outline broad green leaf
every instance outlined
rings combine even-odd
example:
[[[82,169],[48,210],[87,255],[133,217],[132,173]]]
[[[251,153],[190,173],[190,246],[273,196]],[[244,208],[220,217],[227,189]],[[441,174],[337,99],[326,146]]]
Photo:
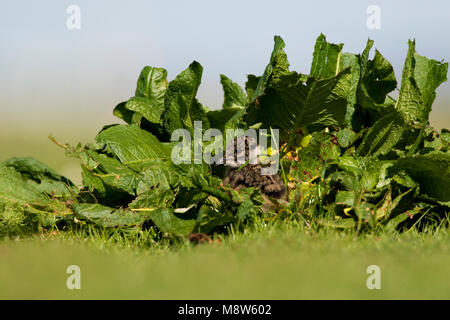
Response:
[[[345,69],[350,68],[351,70],[351,81],[350,88],[348,92],[347,102],[347,109],[345,119],[346,124],[350,125],[354,122],[353,115],[355,111],[356,97],[360,76],[360,69],[359,58],[356,54],[342,52],[343,44],[335,44],[327,42],[325,37],[322,33],[316,40],[315,49],[313,55],[313,60],[310,72],[310,75],[325,78],[329,78],[335,76]]]
[[[82,159],[82,164],[85,165],[86,169],[90,170],[93,176],[101,180],[103,184],[111,188],[129,193],[131,195],[135,195],[138,182],[140,181],[140,176],[134,171],[124,165],[116,159],[103,154],[98,154],[97,152],[90,150],[85,150],[86,155],[97,164],[94,168],[89,168]]]
[[[316,129],[334,125],[340,125],[344,123],[345,119],[347,103],[347,97],[352,84],[350,83],[351,77],[350,70],[346,69],[333,77],[326,79],[309,78],[306,84],[302,82],[301,75],[294,72],[287,74],[278,76],[267,88],[264,95],[259,100],[258,106],[252,109],[249,117],[253,123],[262,122],[265,127],[271,127],[283,129],[291,129],[303,127],[308,127],[312,129]]]
[[[390,184],[389,173],[389,169],[394,166],[394,161],[390,160],[378,160],[372,159],[371,161],[367,162],[366,166],[362,167],[362,173],[360,181],[362,189],[366,191],[371,191],[375,192],[378,191]]]
[[[340,148],[331,141],[331,134],[323,132],[314,132],[309,145],[305,148],[299,150],[297,154],[298,158],[298,162],[293,163],[293,172],[290,172],[292,176],[303,181],[309,181],[320,176],[321,173],[326,163],[331,163],[340,156]]]
[[[220,130],[224,134],[225,127],[230,123],[230,119],[231,121],[235,115],[239,114],[242,109],[243,108],[235,107],[229,107],[224,109],[209,111],[207,115],[211,128],[215,128]]]
[[[357,168],[353,170],[348,170],[348,167],[347,170],[343,171],[336,171],[329,175],[332,182],[340,182],[348,191],[352,191],[356,194],[361,194],[362,189],[361,180],[360,182],[361,177],[362,176],[358,174],[360,170]]]
[[[141,226],[145,221],[149,220],[150,212],[145,211],[141,212],[134,212],[130,210],[112,208],[99,204],[78,203],[73,205],[75,217],[80,220],[89,222],[104,228],[132,226]]]
[[[356,214],[358,218],[364,220],[368,220],[370,221],[374,219],[375,209],[376,211],[376,207],[375,205],[368,202],[362,202],[354,208]]]
[[[423,119],[424,113],[424,108],[420,90],[417,84],[416,80],[414,76],[415,70],[415,41],[408,41],[409,48],[405,62],[403,67],[401,88],[399,98],[396,107],[397,109],[405,114],[405,118],[409,121]]]
[[[319,176],[324,164],[319,155],[309,152],[309,148],[305,148],[298,153],[298,157],[299,159],[298,163],[294,162],[291,168],[290,176],[296,179],[303,181],[309,181],[314,179]]]
[[[345,117],[345,124],[350,125],[353,127],[354,119],[355,106],[357,102],[357,92],[360,76],[360,70],[359,59],[357,55],[349,53],[341,53],[340,57],[339,70],[340,71],[350,68],[351,72],[351,76],[350,87],[348,94],[347,101],[347,109]]]
[[[427,121],[431,108],[432,103],[435,97],[435,90],[442,82],[446,81],[446,76],[448,68],[448,63],[443,63],[433,60],[431,60],[417,54],[415,50],[415,41],[409,41],[409,48],[406,60],[403,69],[401,88],[396,108],[405,115],[406,121],[417,121],[422,122]]]
[[[426,148],[430,148],[446,152],[450,150],[450,133],[448,132],[443,132],[439,134],[436,132],[429,134],[429,135],[424,141],[424,147]]]
[[[263,75],[259,80],[258,84],[253,93],[245,120],[250,125],[261,122],[264,127],[273,127],[287,130],[302,127],[308,127],[315,129],[344,123],[348,96],[351,86],[351,78],[350,69],[343,70],[333,77],[326,79],[319,79],[315,77],[308,77],[305,84],[305,77],[295,72],[289,72],[289,65],[284,49],[284,41],[279,37],[275,37],[275,43],[270,62],[267,66]]]
[[[130,98],[129,100],[118,105],[114,110],[113,114],[130,124],[141,125],[142,117],[152,124],[162,124],[162,115],[164,111],[164,98],[168,84],[167,79],[167,71],[162,68],[155,68],[147,66],[142,70],[138,79],[135,97]]]
[[[230,211],[220,207],[218,208],[212,207],[214,206],[204,204],[200,207],[197,218],[197,222],[198,224],[196,228],[200,232],[206,233],[208,234],[213,232],[216,228],[236,222],[236,218]]]
[[[168,187],[162,186],[147,190],[142,193],[134,200],[130,203],[129,207],[133,209],[146,209],[150,210],[167,207],[172,207],[175,199],[175,196],[172,190]]]
[[[332,181],[341,181],[344,186],[350,191],[354,191],[358,195],[364,192],[375,192],[380,190],[390,183],[388,171],[390,167],[394,166],[394,161],[388,160],[377,160],[373,158],[356,157],[346,156],[340,156],[337,162],[341,170],[334,172],[330,175]]]
[[[346,155],[339,157],[339,166],[346,172],[350,173],[354,175],[361,175],[365,168],[368,166],[370,159],[359,157],[355,157]]]
[[[241,129],[245,130],[247,129],[247,125],[244,121],[243,119],[245,115],[246,110],[245,108],[241,108],[235,112],[224,125],[224,130],[229,129]]]
[[[155,187],[162,187],[167,189],[180,183],[179,172],[175,170],[172,166],[168,166],[165,162],[161,160],[157,160],[147,166],[145,170],[139,175],[140,179],[137,186],[137,194],[139,195],[146,191]]]
[[[335,201],[337,205],[342,205],[353,208],[355,204],[355,197],[356,199],[355,192],[353,191],[339,191],[336,195],[336,197]]]
[[[360,67],[361,75],[367,74],[366,73],[367,67],[369,59],[370,50],[372,49],[374,42],[373,40],[369,39],[367,40],[366,46],[361,55],[360,60]]]
[[[357,155],[362,156],[377,156],[388,153],[400,140],[405,129],[405,123],[401,114],[397,112],[393,112],[386,115],[380,119],[369,129],[357,151]]]
[[[248,99],[247,100],[251,99],[254,95],[254,93],[256,89],[261,78],[251,74],[250,73],[247,77],[247,81],[245,84],[245,90],[247,94]]]
[[[252,187],[248,188],[243,188],[238,191],[231,189],[232,200],[238,205],[236,212],[236,216],[239,221],[244,221],[249,218],[261,212],[261,206],[264,202],[263,198],[262,198],[260,190]]]
[[[416,53],[414,55],[415,62],[414,77],[417,85],[421,93],[421,97],[425,107],[426,119],[428,119],[428,115],[431,111],[431,107],[436,95],[435,91],[439,85],[447,80],[448,64],[427,58]],[[423,117],[425,118],[425,114]]]
[[[220,75],[221,83],[223,87],[224,95],[224,99],[223,108],[232,108],[238,106],[245,106],[247,97],[246,95],[240,86],[224,75]],[[217,127],[212,126],[215,128]]]
[[[394,182],[400,186],[402,186],[409,189],[414,187],[417,186],[417,182],[412,179],[409,174],[402,170],[399,171],[394,169],[396,168],[394,165],[394,167],[390,169],[394,172],[395,172],[391,178],[391,182]]]
[[[347,98],[347,109],[345,117],[345,124],[352,126],[355,121],[353,115],[355,111],[356,98],[356,94],[358,87],[361,72],[358,55],[346,52],[342,52],[343,44],[336,44],[327,42],[325,37],[322,33],[317,39],[314,49],[313,60],[311,67],[310,75],[317,76],[323,78],[328,78],[336,76],[340,72],[348,68],[351,70],[351,76],[350,87]]]
[[[196,225],[197,225],[197,221],[190,217],[184,217],[185,214],[175,214],[173,209],[167,208],[161,208],[150,212],[150,218],[154,223],[162,232],[167,233],[171,233],[181,235],[187,235],[193,232]]]
[[[405,169],[412,178],[419,183],[421,192],[435,198],[440,201],[450,201],[450,154],[439,151],[435,151],[428,154],[422,155],[417,155],[397,160],[397,168]]]
[[[164,106],[164,100],[165,92],[168,86],[167,75],[167,71],[162,68],[157,68],[149,66],[145,66],[142,70],[138,79],[136,91],[135,96],[148,98],[156,106]]]
[[[386,229],[387,231],[391,231],[399,228],[400,225],[404,222],[408,220],[410,220],[416,215],[420,213],[420,211],[418,210],[408,210],[408,211],[398,215],[391,219],[390,218],[388,222],[386,225]]]
[[[142,119],[142,115],[128,109],[126,107],[127,102],[123,102],[119,104],[118,104],[113,111],[113,115],[121,119],[127,123],[130,124],[134,124],[140,126],[141,121]]]
[[[370,114],[370,119],[368,119],[372,124],[386,114],[394,111],[395,101],[390,97],[386,95],[395,89],[397,84],[395,74],[391,65],[381,54],[377,49],[375,53],[375,57],[371,60],[369,60],[369,54],[374,42],[369,39],[367,43],[366,47],[360,57],[360,79],[357,91],[357,101],[360,106]]]
[[[124,107],[128,110],[135,112],[134,121],[128,123],[140,125],[139,115],[151,123],[156,124],[162,124],[162,115],[164,111],[164,98],[168,86],[167,77],[167,71],[162,68],[154,68],[147,65],[141,72],[137,84],[135,96],[129,99],[126,103]]]
[[[367,93],[370,98],[372,98],[375,104],[383,104],[386,99],[386,95],[392,91],[396,88],[397,83],[394,71],[392,66],[381,54],[378,50],[375,50],[375,55],[373,60],[368,61],[366,71],[363,77],[362,82],[363,88]]]
[[[38,189],[37,185],[28,183],[24,180],[20,173],[13,168],[9,167],[2,163],[0,163],[0,197],[1,201],[19,205],[27,208],[34,213],[41,213],[55,215],[64,215],[71,212],[66,208],[64,204],[55,199],[51,199],[47,194]]]
[[[50,203],[49,197],[45,195],[37,189],[26,183],[19,172],[17,172],[14,168],[6,166],[4,163],[0,163],[0,197],[5,200],[22,203],[42,203],[45,205],[51,204]]]
[[[391,188],[387,193],[384,199],[382,204],[376,211],[376,219],[380,219],[384,218],[385,220],[394,218],[399,213],[399,208],[401,207],[401,203],[407,201],[412,201],[411,197],[406,197],[409,195],[417,188],[413,187],[402,193],[397,196],[392,200],[392,193]]]
[[[254,90],[252,88],[253,93],[249,100],[251,104],[257,103],[257,99],[264,94],[266,86],[271,76],[274,75],[278,76],[285,75],[289,73],[289,64],[286,53],[284,51],[285,44],[280,36],[274,36],[274,48],[271,55],[269,64],[267,65],[263,74],[261,77],[258,77],[258,82]],[[255,78],[249,78],[249,85],[252,85]]]
[[[194,61],[189,67],[189,68],[180,73],[176,78],[169,83],[165,98],[164,125],[167,131],[171,134],[174,130],[183,128],[192,131],[193,127],[194,121],[202,121],[203,130],[209,129],[209,125],[206,113],[201,104],[195,98],[200,85],[203,68],[198,62]]]
[[[337,160],[341,153],[340,147],[334,142],[334,136],[327,132],[316,132],[312,133],[312,137],[308,146],[302,150],[307,150],[311,153],[319,157],[324,161],[330,162],[334,160]]]
[[[343,128],[337,132],[337,138],[339,145],[343,148],[347,148],[351,146],[355,141],[361,137],[361,134],[355,132],[348,128]]]
[[[38,190],[52,196],[57,197],[63,194],[70,196],[71,194],[75,195],[78,191],[74,184],[68,179],[57,173],[45,164],[33,158],[27,157],[19,158],[15,157],[3,162],[7,167],[11,167],[21,174],[23,180]]]
[[[164,111],[164,103],[159,104],[153,100],[153,101],[145,97],[136,97],[131,98],[126,102],[125,107],[127,110],[134,111],[136,115],[134,118],[138,118],[138,115],[144,118],[151,123],[158,124],[162,121],[162,115]],[[131,123],[139,125],[141,121],[137,121],[133,119]]]
[[[405,115],[405,119],[408,121],[413,121],[423,119],[425,110],[423,104],[421,97],[420,91],[418,87],[414,76],[415,60],[414,56],[415,50],[415,41],[409,41],[409,48],[403,69],[401,87],[398,102],[397,100],[396,108]]]
[[[114,154],[125,166],[137,171],[141,171],[154,160],[163,159],[170,161],[170,154],[167,149],[159,142],[157,138],[150,133],[136,126],[130,125],[117,125],[101,132],[96,138],[97,142],[106,144],[108,150]]]
[[[327,42],[325,35],[322,34],[316,39],[316,43],[314,48],[313,59],[310,72],[310,75],[319,77],[323,78],[327,78],[332,77],[338,74],[341,69],[340,66],[340,61],[343,44],[335,44]]]
[[[102,180],[102,179],[97,176],[96,177],[92,171],[93,170],[91,170],[84,166],[81,167],[82,170],[82,174],[81,172],[83,186],[84,186],[91,192],[95,192],[97,197],[103,198],[107,198],[108,196],[106,188]]]

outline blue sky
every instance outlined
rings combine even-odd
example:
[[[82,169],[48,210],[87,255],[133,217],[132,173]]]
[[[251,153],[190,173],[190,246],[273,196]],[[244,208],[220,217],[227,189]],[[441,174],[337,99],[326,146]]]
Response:
[[[11,130],[61,124],[64,128],[85,126],[88,131],[110,121],[112,107],[133,95],[140,70],[146,65],[165,67],[171,80],[195,59],[204,66],[203,82],[198,95],[201,102],[211,108],[221,107],[222,97],[219,76],[222,72],[243,86],[247,74],[261,74],[268,61],[273,44],[273,34],[281,35],[286,43],[286,51],[293,70],[308,73],[315,39],[322,31],[329,41],[345,43],[344,50],[357,53],[362,51],[369,36],[375,41],[375,46],[394,66],[399,80],[409,38],[416,38],[416,50],[421,54],[439,60],[450,61],[450,42],[447,35],[450,30],[450,1],[281,1],[208,1],[204,0],[172,1],[41,0],[37,1],[3,0],[0,15],[0,124]],[[450,113],[446,107],[450,99],[450,86],[444,83],[439,89],[431,120],[438,126],[450,126]],[[81,8],[81,30],[68,30],[66,26],[66,9],[71,3]],[[381,30],[368,30],[366,8],[371,4],[381,7]]]

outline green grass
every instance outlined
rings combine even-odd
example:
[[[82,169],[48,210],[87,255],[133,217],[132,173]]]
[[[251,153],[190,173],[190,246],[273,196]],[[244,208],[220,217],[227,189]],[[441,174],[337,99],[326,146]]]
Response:
[[[419,234],[413,231],[402,234],[367,235],[354,240],[354,235],[333,231],[311,232],[290,224],[283,226],[260,226],[255,230],[219,238],[220,243],[194,246],[186,241],[180,241],[170,245],[166,242],[153,243],[149,234],[141,233],[139,237],[126,237],[116,234],[109,237],[101,233],[50,233],[19,240],[10,239],[0,242],[0,299],[20,298],[33,299],[278,299],[450,299],[450,233],[445,229]],[[81,269],[81,290],[66,290],[66,267],[73,264],[79,265]],[[366,267],[374,264],[381,267],[381,290],[369,290],[366,286]]]
[[[45,233],[29,237],[0,240],[0,299],[117,299],[368,299],[450,299],[450,231],[444,227],[418,234],[415,230],[400,234],[380,232],[373,235],[363,235],[355,240],[354,234],[325,230],[313,231],[291,223],[280,226],[260,226],[255,230],[220,237],[220,244],[194,246],[185,241],[154,243],[151,232],[145,232],[136,236],[124,236],[118,233],[108,234],[97,229],[80,232]],[[33,143],[12,145],[13,141],[1,140],[11,144],[1,156],[3,160],[14,155],[32,155],[52,164],[56,169],[63,168],[68,160],[60,149],[55,146],[44,136],[41,144]],[[73,264],[80,265],[82,276],[82,290],[68,290],[66,286],[66,267]],[[381,290],[369,290],[366,286],[366,267],[373,264],[379,265],[381,269]]]

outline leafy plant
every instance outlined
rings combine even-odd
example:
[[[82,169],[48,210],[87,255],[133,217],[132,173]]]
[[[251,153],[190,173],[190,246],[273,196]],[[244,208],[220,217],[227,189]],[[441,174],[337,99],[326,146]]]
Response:
[[[384,227],[388,230],[418,227],[430,221],[446,221],[450,206],[450,132],[444,129],[439,133],[429,126],[428,119],[438,86],[446,80],[448,65],[416,54],[414,41],[410,41],[397,100],[393,98],[398,84],[391,64],[376,50],[373,59],[368,58],[374,41],[369,40],[361,55],[343,52],[343,44],[331,44],[322,33],[315,44],[311,69],[308,74],[290,71],[282,37],[275,36],[274,48],[267,66],[261,76],[249,75],[244,90],[230,79],[221,74],[224,96],[222,110],[208,110],[195,98],[201,82],[203,68],[196,60],[170,82],[165,69],[147,66],[140,74],[134,96],[116,106],[112,113],[126,123],[104,126],[92,144],[72,146],[60,144],[69,156],[80,159],[83,183],[80,188],[38,161],[30,158],[13,158],[0,164],[0,233],[14,233],[73,224],[80,226],[94,225],[100,228],[155,228],[162,235],[184,236],[189,234],[223,232],[227,227],[244,228],[257,218],[278,222],[281,217],[340,228],[354,228],[357,233]],[[171,153],[176,143],[171,142],[171,134],[177,129],[185,129],[194,135],[194,121],[202,121],[202,131],[215,127],[219,130],[257,128],[280,130],[281,162],[280,173],[290,194],[286,200],[270,199],[270,210],[262,209],[267,200],[256,187],[247,187],[236,190],[225,184],[219,166],[203,164],[176,164],[171,161]]]

